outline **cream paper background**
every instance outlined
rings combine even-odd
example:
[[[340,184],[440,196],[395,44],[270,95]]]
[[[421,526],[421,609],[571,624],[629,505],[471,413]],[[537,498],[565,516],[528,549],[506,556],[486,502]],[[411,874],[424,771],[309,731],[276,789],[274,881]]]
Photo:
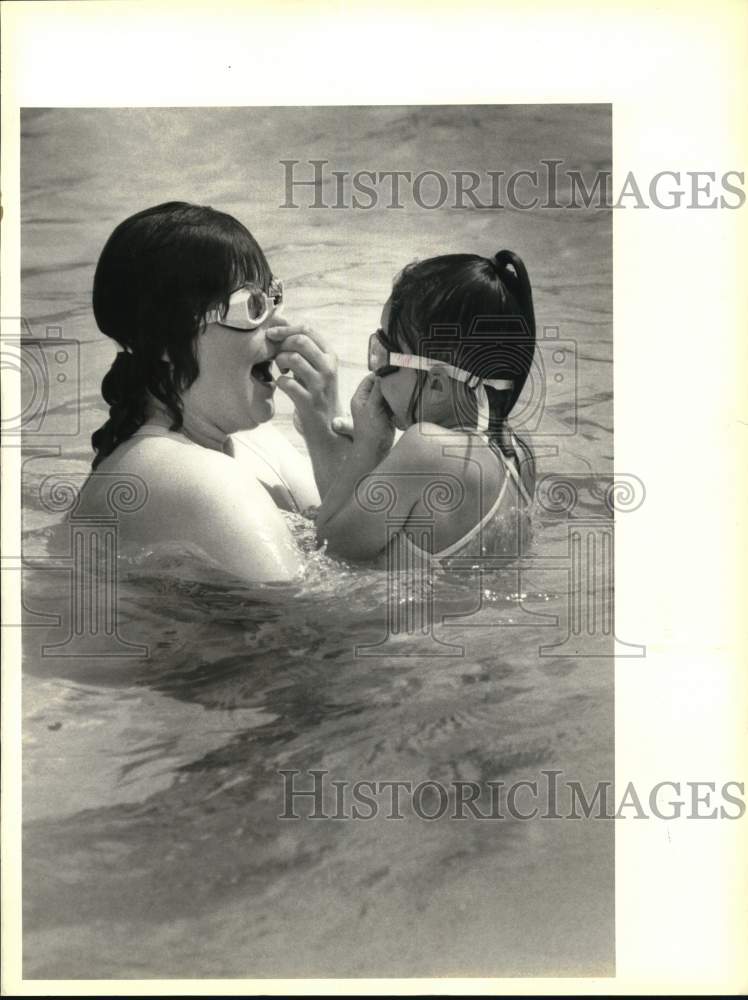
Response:
[[[20,315],[19,220],[19,107],[43,106],[226,106],[237,105],[608,102],[613,104],[614,192],[630,170],[645,184],[658,170],[747,170],[745,108],[748,53],[748,6],[745,2],[588,4],[431,3],[138,3],[116,0],[109,2],[2,4],[2,316]],[[618,660],[616,675],[616,788],[633,781],[644,793],[659,780],[746,781],[746,455],[748,451],[747,204],[739,210],[621,210],[614,212],[615,471],[639,475],[646,485],[647,503],[617,524],[616,615],[619,636],[648,645],[645,660]],[[738,821],[626,820],[616,825],[616,978],[608,980],[130,981],[22,982],[20,970],[20,635],[3,635],[3,992],[24,995],[319,993],[740,993],[748,988],[748,964],[745,959],[748,815]],[[9,448],[2,456],[4,551],[17,551],[20,455]],[[3,371],[3,405],[12,413],[19,394],[12,372]],[[20,611],[20,594],[4,592],[3,608],[9,619]],[[433,56],[437,48],[450,54],[449,72]]]

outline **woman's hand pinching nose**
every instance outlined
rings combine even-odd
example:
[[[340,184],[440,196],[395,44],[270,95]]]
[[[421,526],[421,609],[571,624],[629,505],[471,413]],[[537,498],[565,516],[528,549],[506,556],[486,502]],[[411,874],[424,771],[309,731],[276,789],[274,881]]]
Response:
[[[283,374],[275,381],[277,385],[292,401],[305,437],[316,434],[323,436],[330,434],[332,419],[340,415],[340,409],[338,401],[337,358],[328,348],[323,337],[306,325],[292,325],[286,320],[279,320],[266,330],[267,342],[276,346],[275,362]]]

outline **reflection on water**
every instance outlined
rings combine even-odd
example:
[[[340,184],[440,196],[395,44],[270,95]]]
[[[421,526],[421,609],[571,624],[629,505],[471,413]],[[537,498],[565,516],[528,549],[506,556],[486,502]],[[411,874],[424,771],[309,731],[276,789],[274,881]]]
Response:
[[[612,777],[612,667],[609,659],[538,655],[565,635],[568,583],[565,566],[519,581],[514,572],[444,574],[435,580],[433,597],[443,639],[462,653],[436,658],[406,634],[391,638],[378,655],[354,655],[382,640],[389,594],[386,573],[341,565],[314,549],[309,526],[288,516],[309,561],[305,578],[292,586],[250,587],[225,578],[188,553],[163,551],[121,558],[117,620],[124,639],[148,646],[148,659],[41,655],[61,629],[43,615],[65,615],[69,582],[61,563],[68,537],[65,519],[40,503],[38,486],[51,469],[71,477],[86,471],[89,433],[103,418],[96,387],[114,351],[93,329],[88,296],[97,253],[113,225],[130,212],[173,196],[213,203],[249,222],[289,289],[289,304],[331,337],[350,387],[361,376],[365,341],[395,271],[412,257],[450,250],[517,248],[535,280],[538,319],[577,341],[578,410],[559,400],[550,416],[557,435],[541,442],[541,471],[611,472],[612,444],[609,216],[603,213],[471,213],[375,210],[365,214],[279,210],[283,196],[278,159],[324,157],[349,169],[507,169],[536,166],[541,156],[566,156],[571,167],[604,162],[609,155],[609,122],[604,109],[545,109],[328,110],[319,114],[267,110],[148,112],[44,111],[23,115],[24,309],[33,324],[59,323],[80,345],[80,430],[63,439],[39,435],[26,445],[62,445],[60,457],[25,457],[25,551],[38,561],[25,577],[24,744],[24,974],[28,977],[232,977],[253,976],[610,974],[613,960],[613,828],[605,821],[425,820],[406,809],[403,820],[284,820],[283,771],[323,770],[338,781],[533,781],[550,769],[588,785]],[[565,553],[564,521],[537,519],[532,553],[545,558]],[[298,445],[284,407],[278,423]],[[76,404],[60,398],[58,420]]]

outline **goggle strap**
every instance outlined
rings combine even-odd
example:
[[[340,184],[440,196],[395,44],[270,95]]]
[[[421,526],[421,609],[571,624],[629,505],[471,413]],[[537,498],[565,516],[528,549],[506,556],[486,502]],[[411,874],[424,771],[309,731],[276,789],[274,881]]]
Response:
[[[490,411],[488,399],[483,383],[480,381],[476,389],[476,399],[478,411],[476,429],[480,433],[488,432],[490,419]]]
[[[413,355],[407,355],[389,352],[389,363],[397,367],[410,368],[426,371],[430,371],[435,367],[441,368],[447,375],[456,380],[467,384],[468,388],[479,390],[484,386],[498,390],[512,390],[514,381],[506,379],[483,379],[461,368],[436,360]]]

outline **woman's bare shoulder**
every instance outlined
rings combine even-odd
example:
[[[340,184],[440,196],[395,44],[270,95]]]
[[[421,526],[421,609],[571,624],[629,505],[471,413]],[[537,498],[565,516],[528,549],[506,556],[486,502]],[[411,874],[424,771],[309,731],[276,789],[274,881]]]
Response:
[[[165,436],[134,439],[122,444],[92,472],[81,491],[79,510],[83,513],[96,513],[108,504],[114,490],[125,489],[142,496],[146,502],[136,505],[141,517],[173,504],[183,512],[212,500],[221,505],[236,492],[245,493],[248,487],[246,470],[240,464],[225,454]]]
[[[207,470],[212,474],[229,476],[236,471],[234,461],[223,453],[197,445],[176,435],[132,438],[121,445],[99,465],[97,472],[107,477],[133,475],[146,477],[154,483],[174,484],[176,480],[195,478],[205,479]]]
[[[212,559],[236,574],[249,579],[289,579],[298,570],[298,556],[285,523],[263,486],[241,463],[223,453],[162,437],[124,444],[94,471],[81,492],[79,511],[84,514],[111,513],[112,489],[120,485],[139,491],[144,501],[122,518],[122,536],[124,540],[147,544],[165,541],[184,541],[196,544]]]

